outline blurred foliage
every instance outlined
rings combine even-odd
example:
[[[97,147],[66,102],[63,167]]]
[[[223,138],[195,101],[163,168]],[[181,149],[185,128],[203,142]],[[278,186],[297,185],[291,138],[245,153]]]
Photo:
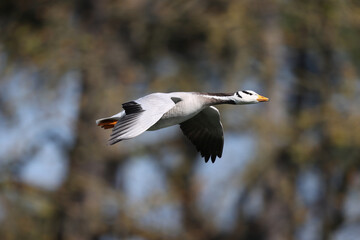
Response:
[[[0,201],[8,210],[6,220],[0,224],[0,239],[99,239],[101,235],[111,234],[122,239],[138,235],[146,239],[293,239],[309,214],[316,212],[321,220],[321,239],[327,239],[344,221],[343,203],[346,193],[360,176],[359,170],[360,144],[359,112],[360,16],[359,1],[311,0],[278,1],[274,0],[237,1],[225,0],[193,1],[133,0],[31,0],[0,1],[0,50],[8,56],[7,68],[17,65],[38,67],[45,77],[42,83],[48,91],[55,88],[65,72],[74,69],[80,71],[82,88],[76,142],[69,152],[70,164],[67,179],[61,188],[53,192],[43,191],[9,179],[0,183],[1,194]],[[143,228],[124,211],[120,211],[110,222],[101,211],[105,198],[114,198],[121,202],[126,197],[114,184],[116,169],[122,167],[129,154],[122,148],[107,148],[103,143],[107,134],[94,127],[94,120],[118,111],[123,102],[154,91],[236,91],[247,79],[251,79],[272,101],[257,116],[247,117],[241,128],[228,124],[228,129],[252,131],[257,137],[259,149],[245,175],[246,188],[242,198],[247,199],[256,189],[262,192],[264,206],[258,216],[250,219],[243,214],[240,199],[234,228],[226,233],[216,229],[210,215],[202,214],[196,205],[197,187],[191,182],[197,154],[184,141],[177,139],[165,142],[167,146],[177,146],[183,153],[181,164],[172,170],[159,163],[165,172],[171,198],[182,207],[182,233],[164,235],[159,231]],[[324,183],[323,196],[311,205],[302,204],[298,199],[296,182],[300,174],[308,168],[319,171]],[[147,145],[146,150],[160,158],[160,150]],[[161,60],[174,67],[165,73]],[[1,104],[1,111],[12,114],[2,110],[7,107]]]

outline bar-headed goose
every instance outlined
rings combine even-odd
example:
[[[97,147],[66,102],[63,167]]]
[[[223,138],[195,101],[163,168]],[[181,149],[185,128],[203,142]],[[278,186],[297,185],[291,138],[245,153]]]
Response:
[[[205,159],[205,163],[211,158],[211,162],[215,162],[216,157],[222,157],[224,139],[223,136],[223,129],[219,112],[213,105],[224,104],[251,104],[270,100],[252,91],[248,90],[246,91],[239,91],[232,94],[222,93],[179,92],[165,93],[156,93],[150,94],[136,100],[122,104],[124,110],[117,114],[110,117],[99,119],[95,122],[104,129],[113,128],[111,136],[108,143],[112,145],[120,141],[133,138],[141,134],[146,131],[151,131],[179,124],[183,132],[190,140]]]

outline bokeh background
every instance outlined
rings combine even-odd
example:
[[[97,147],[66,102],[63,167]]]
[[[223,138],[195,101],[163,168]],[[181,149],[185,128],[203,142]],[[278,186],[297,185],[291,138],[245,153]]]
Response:
[[[242,1],[214,0],[1,0],[0,5],[0,239],[73,240],[213,239],[332,240],[360,239],[360,86],[359,77],[360,55],[360,2],[355,0],[248,0]],[[134,139],[109,147],[106,142],[110,133],[97,127],[94,120],[120,112],[122,103],[153,92],[190,91],[231,92],[249,88],[271,99],[268,103],[244,106],[219,106],[225,131],[224,157],[207,165],[177,127],[146,133]]]

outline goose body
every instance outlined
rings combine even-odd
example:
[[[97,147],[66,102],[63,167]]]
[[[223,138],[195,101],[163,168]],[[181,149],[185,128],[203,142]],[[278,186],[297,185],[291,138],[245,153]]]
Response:
[[[108,144],[112,145],[120,141],[133,138],[146,131],[151,131],[179,124],[183,132],[191,141],[204,158],[206,163],[210,158],[213,163],[217,157],[221,158],[222,154],[224,140],[223,135],[223,128],[220,119],[220,112],[213,106],[220,104],[249,104],[268,101],[268,98],[259,95],[251,90],[246,91],[239,91],[233,94],[215,93],[183,92],[161,93],[153,93],[133,101],[127,102],[122,105],[124,110],[110,117],[99,119],[96,121],[97,125],[106,129],[111,127],[113,130]]]

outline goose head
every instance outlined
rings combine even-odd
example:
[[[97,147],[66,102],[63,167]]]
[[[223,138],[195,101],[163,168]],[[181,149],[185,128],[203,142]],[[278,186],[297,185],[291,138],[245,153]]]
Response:
[[[269,98],[262,96],[251,90],[242,90],[244,91],[239,91],[234,94],[236,104],[252,104],[260,102],[264,102],[269,101]]]

